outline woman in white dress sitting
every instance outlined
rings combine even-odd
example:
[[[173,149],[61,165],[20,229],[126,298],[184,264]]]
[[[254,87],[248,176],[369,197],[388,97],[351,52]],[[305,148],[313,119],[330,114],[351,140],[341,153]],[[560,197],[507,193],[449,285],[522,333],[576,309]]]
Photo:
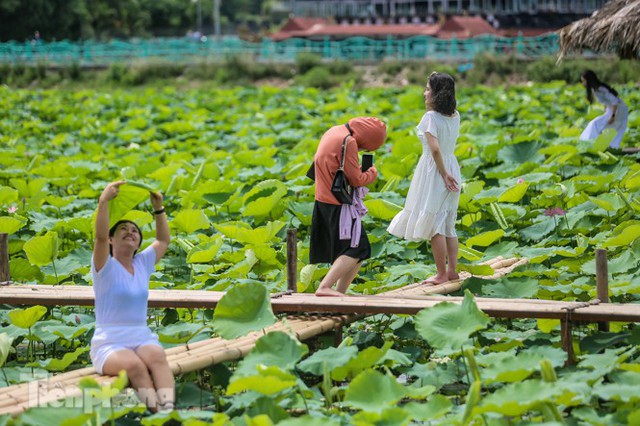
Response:
[[[90,356],[98,374],[118,375],[120,371],[125,370],[129,381],[143,403],[152,411],[173,409],[175,400],[175,386],[173,374],[168,364],[165,353],[156,334],[152,333],[147,324],[147,311],[150,275],[155,271],[155,265],[166,252],[170,241],[170,235],[161,193],[149,193],[156,222],[156,240],[140,253],[136,254],[142,243],[142,234],[136,223],[122,220],[109,229],[109,202],[118,196],[119,188],[125,181],[109,183],[99,197],[96,221],[96,236],[92,262],[92,270],[95,305],[96,327],[91,343]]]
[[[599,80],[595,73],[590,70],[588,70],[581,75],[581,81],[586,90],[586,95],[589,103],[593,103],[594,94],[597,100],[605,105],[605,113],[593,119],[587,126],[580,136],[580,140],[590,140],[595,139],[607,128],[615,128],[616,134],[609,146],[610,148],[619,149],[621,144],[624,133],[626,132],[628,119],[628,110],[627,106],[619,96],[618,92],[610,86]]]

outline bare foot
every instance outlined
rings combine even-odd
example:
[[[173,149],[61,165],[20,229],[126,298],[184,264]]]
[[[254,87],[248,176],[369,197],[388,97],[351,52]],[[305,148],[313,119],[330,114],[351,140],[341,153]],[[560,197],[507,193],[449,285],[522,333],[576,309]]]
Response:
[[[325,288],[321,287],[316,290],[315,295],[315,296],[322,297],[343,297],[346,295],[338,291],[332,288]]]
[[[449,281],[452,281],[460,279],[460,278],[459,274],[454,271],[452,271],[447,273],[447,277]]]
[[[438,274],[425,280],[420,283],[423,284],[432,284],[434,285],[443,283],[448,281],[449,279],[446,274]]]

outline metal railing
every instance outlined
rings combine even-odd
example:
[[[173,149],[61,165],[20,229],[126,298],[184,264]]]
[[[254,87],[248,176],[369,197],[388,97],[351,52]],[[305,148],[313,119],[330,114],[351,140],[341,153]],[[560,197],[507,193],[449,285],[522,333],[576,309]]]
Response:
[[[459,60],[470,60],[479,53],[489,53],[499,55],[515,55],[519,57],[532,58],[557,54],[560,41],[555,33],[543,36],[506,38],[486,35],[467,39],[442,39],[420,36],[403,39],[388,38],[379,40],[362,37],[355,37],[342,40],[332,40],[328,38],[313,40],[295,38],[276,42],[266,38],[260,42],[248,42],[237,38],[211,39],[201,42],[185,39],[166,38],[143,40],[100,42],[91,41],[77,42],[64,41],[56,42],[14,42],[0,43],[0,63],[7,63],[31,65],[41,63],[49,65],[68,65],[74,63],[83,66],[101,66],[119,62],[158,60],[175,61],[187,61],[221,60],[230,56],[237,56],[262,62],[291,62],[302,52],[314,53],[327,60],[374,61],[385,59],[408,60],[430,59]]]

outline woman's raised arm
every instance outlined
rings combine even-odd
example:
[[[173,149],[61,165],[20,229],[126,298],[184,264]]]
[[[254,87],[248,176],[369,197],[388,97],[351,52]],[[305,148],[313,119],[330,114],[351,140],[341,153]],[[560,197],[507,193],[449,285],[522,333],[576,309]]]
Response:
[[[93,260],[96,271],[100,271],[107,261],[110,255],[109,244],[109,213],[108,206],[109,202],[117,196],[121,185],[125,183],[124,181],[116,181],[108,184],[103,191],[99,198],[98,203],[95,231],[95,240],[93,256]]]
[[[152,244],[156,253],[156,263],[159,262],[167,250],[171,239],[166,214],[163,205],[163,195],[159,192],[150,192],[150,201],[153,207],[156,224],[156,239]]]

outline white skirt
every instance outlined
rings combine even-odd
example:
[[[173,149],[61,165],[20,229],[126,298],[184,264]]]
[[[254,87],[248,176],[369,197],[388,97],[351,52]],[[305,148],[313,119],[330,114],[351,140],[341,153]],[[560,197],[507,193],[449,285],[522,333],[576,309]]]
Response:
[[[90,356],[95,369],[99,374],[103,374],[103,367],[108,357],[113,353],[119,350],[130,350],[134,351],[138,348],[145,345],[154,345],[161,346],[159,342],[157,334],[153,333],[146,325],[139,326],[129,325],[102,325],[96,327],[91,343]]]

